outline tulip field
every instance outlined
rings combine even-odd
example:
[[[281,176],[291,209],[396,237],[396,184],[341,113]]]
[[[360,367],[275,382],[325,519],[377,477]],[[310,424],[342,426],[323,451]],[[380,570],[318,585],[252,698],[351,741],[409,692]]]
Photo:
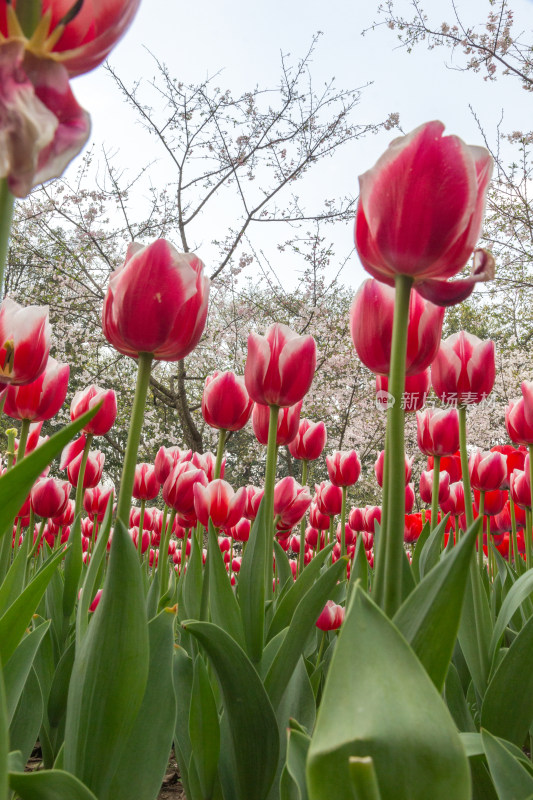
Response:
[[[136,364],[136,384],[120,481],[116,487],[107,479],[101,442],[116,427],[122,389],[88,385],[70,398],[70,423],[51,436],[41,436],[43,425],[57,418],[69,395],[70,367],[49,355],[54,335],[46,306],[20,305],[7,294],[0,305],[0,403],[7,436],[0,478],[0,800],[413,800],[533,800],[533,382],[521,381],[521,395],[504,410],[508,439],[484,452],[472,441],[467,410],[488,401],[495,383],[495,345],[463,330],[442,339],[443,315],[495,275],[494,258],[478,244],[493,164],[487,149],[467,145],[434,120],[393,141],[374,166],[361,176],[354,243],[368,278],[353,297],[348,326],[357,357],[376,377],[376,403],[387,415],[386,435],[375,451],[376,505],[354,505],[352,499],[362,471],[360,453],[329,448],[326,424],[303,416],[317,365],[316,339],[279,322],[249,334],[244,376],[220,369],[206,376],[201,403],[202,419],[219,437],[215,454],[161,443],[152,464],[138,460],[152,370],[160,362],[178,362],[193,353],[202,340],[210,303],[210,280],[198,255],[180,252],[166,239],[128,245],[122,265],[110,274],[101,320],[108,347]],[[137,0],[91,6],[47,0],[36,17],[5,1],[0,3],[0,59],[12,97],[0,99],[15,121],[0,203],[5,224],[0,240],[4,261],[13,199],[60,173],[88,136],[87,122],[70,91],[69,78],[100,64],[135,15]],[[234,486],[225,447],[249,425],[267,454],[261,485]],[[407,415],[416,415],[418,454],[404,452]],[[280,466],[281,447],[286,447],[300,472],[299,481]],[[424,465],[415,486],[415,463]]]

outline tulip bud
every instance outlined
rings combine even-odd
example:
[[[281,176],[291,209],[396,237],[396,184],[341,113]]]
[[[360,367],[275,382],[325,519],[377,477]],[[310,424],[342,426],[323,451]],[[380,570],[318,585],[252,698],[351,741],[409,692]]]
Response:
[[[155,467],[147,463],[136,464],[132,494],[133,497],[140,500],[151,500],[157,497],[159,493],[160,485],[155,474]]]
[[[344,620],[345,609],[339,605],[335,604],[334,601],[328,600],[323,610],[317,619],[316,626],[321,630],[325,632],[339,628]]]
[[[230,371],[224,372],[216,371],[206,378],[202,400],[202,414],[207,424],[216,429],[235,431],[242,429],[248,421],[252,412],[253,402],[249,397],[243,378]]]
[[[361,469],[361,465],[357,454],[355,450],[349,451],[336,451],[330,456],[326,458],[327,469],[330,480],[335,486],[342,487],[352,486],[356,483],[360,475]]]
[[[326,428],[324,422],[314,423],[307,419],[301,419],[299,425],[298,431],[295,437],[288,445],[289,451],[294,458],[300,460],[312,461],[319,458],[325,446],[327,439]]]
[[[35,484],[30,494],[30,501],[32,509],[37,516],[44,518],[49,518],[56,517],[62,514],[66,507],[68,502],[71,487],[67,481],[60,480],[53,478],[41,478]]]
[[[249,395],[254,402],[264,405],[276,405],[282,407],[292,406],[301,401],[310,389],[316,365],[316,345],[312,336],[299,336],[285,325],[276,323],[269,327],[264,337],[252,332],[248,338],[248,351],[245,369],[245,382]]]

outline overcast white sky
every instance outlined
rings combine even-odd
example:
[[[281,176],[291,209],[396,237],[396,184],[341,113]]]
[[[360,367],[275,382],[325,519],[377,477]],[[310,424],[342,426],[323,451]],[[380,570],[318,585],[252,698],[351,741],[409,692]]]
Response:
[[[450,133],[458,134],[470,144],[482,143],[468,104],[472,105],[490,137],[504,109],[504,129],[531,129],[533,97],[522,90],[518,81],[502,77],[495,83],[484,82],[482,76],[459,72],[444,66],[450,63],[450,52],[443,48],[428,52],[422,44],[412,55],[397,47],[396,33],[383,26],[363,37],[360,33],[378,19],[377,4],[360,0],[329,0],[273,0],[262,4],[241,0],[224,3],[207,0],[196,4],[166,0],[144,0],[133,25],[109,59],[118,72],[129,81],[152,76],[155,72],[149,50],[165,63],[179,81],[198,82],[222,69],[218,84],[237,92],[259,85],[276,84],[279,74],[280,52],[291,53],[295,60],[304,55],[316,31],[324,32],[313,59],[312,73],[317,85],[334,77],[339,88],[351,88],[371,83],[359,107],[359,122],[379,121],[392,112],[399,112],[402,127],[406,132],[429,119],[441,118]],[[109,76],[101,68],[74,81],[73,87],[78,100],[91,114],[93,122],[92,142],[119,151],[119,160],[126,165],[139,166],[140,134],[130,113],[123,105]],[[371,166],[396,134],[384,132],[359,143],[329,167],[326,193],[330,196],[357,192],[357,176]],[[489,10],[489,0],[458,0],[457,7],[470,20],[484,20]],[[518,30],[532,30],[533,6],[532,0],[513,0]],[[437,22],[453,17],[450,0],[426,0],[427,13]],[[345,277],[346,282],[356,286],[364,275],[353,261],[352,274]],[[351,246],[351,229],[343,229],[336,233],[346,244],[346,253]],[[408,3],[401,3],[411,17]]]

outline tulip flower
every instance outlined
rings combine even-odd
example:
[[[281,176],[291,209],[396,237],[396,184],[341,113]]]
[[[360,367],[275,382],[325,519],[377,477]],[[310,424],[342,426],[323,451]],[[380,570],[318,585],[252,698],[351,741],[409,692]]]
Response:
[[[201,404],[202,414],[207,424],[216,429],[231,431],[241,430],[247,423],[252,412],[253,402],[249,397],[243,378],[230,371],[222,372],[216,371],[206,378]]]
[[[364,516],[365,510],[362,508],[358,508],[356,507],[351,509],[349,516],[349,527],[353,530],[357,532],[363,531],[365,528],[365,523]]]
[[[60,528],[71,525],[74,520],[74,516],[75,506],[74,500],[69,499],[62,513],[52,518],[53,523]]]
[[[449,484],[449,493],[447,498],[438,502],[443,513],[444,514],[449,513],[454,516],[459,516],[465,512],[465,501],[464,486],[461,480]]]
[[[478,403],[486,399],[492,390],[495,378],[495,366],[494,341],[483,341],[471,334],[462,331],[449,337],[442,342],[436,358],[431,366],[431,380],[434,391],[442,401],[452,405]]]
[[[83,488],[93,488],[100,482],[102,475],[105,458],[104,452],[96,451],[89,451],[85,471],[83,478]],[[67,469],[68,481],[77,488],[80,469],[83,457],[83,453],[79,453],[74,460],[69,463]]]
[[[349,451],[334,451],[334,453],[326,458],[326,462],[329,478],[332,484],[339,487],[345,487],[354,485],[360,476],[361,466],[358,456],[355,450]]]
[[[312,461],[319,458],[324,448],[327,441],[327,434],[324,422],[320,422],[314,423],[305,418],[300,420],[297,434],[288,444],[289,451],[294,458],[299,460]]]
[[[243,542],[247,542],[249,539],[251,528],[251,523],[249,519],[245,517],[243,517],[234,525],[227,529],[228,535],[236,541]]]
[[[475,489],[483,491],[491,491],[499,489],[503,485],[506,480],[507,473],[506,460],[504,455],[498,452],[492,452],[484,453],[480,451],[476,451],[471,456],[469,460],[469,470],[471,486]]]
[[[229,528],[237,524],[243,515],[246,501],[246,491],[243,486],[235,492],[229,483],[221,479],[217,479],[212,481],[206,486],[199,482],[194,483],[193,487],[195,512],[200,523],[206,527],[210,518],[215,527]]]
[[[181,461],[190,461],[192,457],[192,450],[182,452],[178,446],[165,447],[161,446],[156,455],[154,464],[156,477],[160,484],[163,484],[174,467]]]
[[[383,485],[383,476],[385,452],[383,449],[379,454],[374,466],[374,469],[377,482],[381,488]],[[412,468],[414,457],[405,456],[405,485],[409,484],[412,474]]]
[[[47,518],[56,517],[62,514],[67,505],[71,488],[69,482],[52,478],[41,478],[35,484],[30,493],[30,500],[31,506],[35,514],[43,519]]]
[[[321,530],[327,530],[330,525],[330,519],[327,513],[321,512],[315,498],[315,501],[312,502],[309,509],[309,522],[311,527]]]
[[[428,367],[422,372],[406,376],[405,381],[403,394],[400,402],[406,413],[415,412],[422,409],[426,401],[430,386],[430,371]],[[376,375],[376,408],[386,410],[392,398],[388,391],[388,378],[384,375]]]
[[[434,475],[434,470],[428,470],[421,473],[419,486],[422,503],[431,504],[432,500],[432,496]],[[450,491],[450,476],[446,471],[440,470],[439,475],[438,502],[440,505],[448,499]]]
[[[106,2],[92,2],[72,3],[72,0],[44,0],[39,4],[41,15],[36,27],[28,36],[24,35],[23,27],[17,18],[17,2],[9,3],[3,0],[0,4],[0,32],[7,41],[11,39],[23,41],[25,48],[41,58],[62,64],[67,69],[70,76],[75,76],[89,71],[103,62],[130,25],[140,4],[140,0],[106,0]],[[19,8],[23,7],[23,1],[19,0]]]
[[[47,57],[41,57],[27,49],[18,37],[0,43],[0,107],[2,122],[0,126],[0,140],[2,156],[0,163],[0,177],[5,178],[11,194],[20,198],[25,197],[33,187],[51,178],[61,175],[68,164],[80,151],[87,141],[90,131],[90,117],[78,104],[70,88],[68,71],[64,66]],[[7,3],[3,0],[0,6],[0,12],[5,11]]]
[[[526,418],[525,403],[524,397],[509,402],[505,410],[505,423],[508,434],[512,441],[518,444],[533,444],[533,427]]]
[[[444,456],[453,454],[457,451],[459,444],[459,417],[456,409],[452,408],[447,410],[439,409],[428,409],[422,412],[417,412],[417,442],[422,453],[433,456]]]
[[[413,483],[408,483],[405,488],[405,513],[410,513],[414,506],[415,502],[415,498],[414,485]]]
[[[420,512],[412,514],[405,514],[404,535],[404,543],[411,544],[417,541],[422,531],[423,527],[422,516]]]
[[[287,476],[279,481],[274,488],[274,515],[281,529],[286,530],[291,528],[298,524],[306,513],[312,501],[308,488],[300,486],[291,476]]]
[[[192,453],[191,461],[192,465],[199,469],[203,470],[207,477],[208,481],[212,481],[214,477],[216,458],[210,451],[201,454],[197,452]],[[220,478],[224,477],[226,459],[224,458],[222,461],[220,469]]]
[[[374,524],[376,520],[380,525],[382,514],[382,510],[380,506],[373,506],[367,505],[364,510],[363,521],[363,530],[369,533],[374,534],[375,526]]]
[[[264,337],[252,332],[248,338],[248,350],[245,368],[245,383],[249,394],[254,402],[264,405],[273,405],[281,407],[293,406],[305,397],[310,388],[316,365],[316,345],[312,336],[299,336],[286,325],[276,323],[269,327]]]
[[[442,456],[440,459],[440,469],[447,472],[450,476],[450,482],[453,483],[459,481],[462,477],[460,452],[456,452],[455,454],[448,456]],[[434,460],[433,456],[429,456],[427,462],[427,469],[434,469]]]
[[[255,520],[258,513],[260,504],[264,494],[264,490],[258,487],[250,485],[246,487],[246,501],[244,515],[248,520]]]
[[[197,345],[205,325],[209,292],[209,279],[203,275],[204,264],[192,253],[180,253],[166,240],[160,238],[145,248],[137,243],[129,244],[125,263],[111,274],[102,314],[103,334],[117,351],[137,359],[139,353],[151,354],[156,360],[177,361],[189,354]]]
[[[0,307],[0,384],[24,385],[35,381],[46,368],[49,356],[51,328],[48,319],[48,307],[36,306],[23,307],[6,296]]]
[[[193,488],[195,483],[198,482],[205,486],[208,484],[208,478],[204,471],[193,466],[191,462],[182,462],[177,464],[167,478],[163,486],[162,493],[164,502],[179,513],[186,516],[194,513],[195,506]]]
[[[334,601],[328,600],[323,610],[317,619],[316,626],[321,630],[325,632],[339,628],[344,620],[345,610],[342,606],[335,604]]]
[[[70,367],[57,361],[49,356],[45,369],[38,378],[30,383],[19,386],[10,385],[7,389],[4,411],[7,415],[16,419],[24,419],[41,422],[50,419],[55,416],[63,404],[66,396],[67,391]]]
[[[85,389],[76,392],[71,402],[70,412],[71,420],[75,420],[100,403],[103,405],[93,418],[84,426],[83,431],[88,434],[92,435],[101,436],[107,434],[113,425],[115,421],[117,413],[117,402],[115,390],[105,390],[93,384]]]
[[[92,520],[96,515],[99,524],[103,521],[109,502],[113,495],[114,491],[114,485],[109,484],[99,484],[95,487],[86,489],[83,501],[84,509]]]
[[[334,516],[341,513],[342,503],[342,489],[329,482],[324,481],[319,485],[315,485],[315,497],[318,508],[321,514],[325,514],[329,516]]]
[[[147,463],[141,463],[136,466],[132,495],[134,498],[145,501],[153,499],[159,495],[160,484],[155,474],[155,467]]]
[[[510,489],[511,497],[514,503],[521,508],[531,508],[531,492],[529,478],[529,471],[524,471],[516,469],[513,472],[510,477]]]
[[[392,333],[395,298],[395,290],[376,280],[367,279],[356,294],[350,310],[350,328],[353,344],[362,363],[377,374],[387,375],[390,371]],[[417,292],[413,291],[410,296],[407,341],[406,376],[412,376],[421,373],[431,364],[438,352],[444,314],[444,309],[424,300]]]
[[[276,440],[277,446],[286,445],[293,441],[298,432],[300,420],[300,413],[303,400],[289,407],[281,408],[278,415]],[[269,406],[255,403],[253,407],[252,416],[252,427],[255,435],[260,444],[267,445],[270,416]]]
[[[497,490],[488,490],[484,492],[483,513],[487,515],[494,516],[501,513],[504,508],[508,498],[508,492],[495,489]],[[481,493],[478,489],[474,489],[474,502],[476,510],[479,512],[481,503],[480,501]]]
[[[481,230],[486,193],[492,172],[492,158],[485,148],[468,146],[456,136],[443,136],[444,124],[435,120],[419,127],[406,136],[395,139],[373,168],[360,177],[360,190],[355,229],[355,242],[363,266],[374,277],[392,286],[397,273],[414,278],[417,290],[426,298],[441,305],[451,305],[460,302],[470,295],[477,281],[490,279],[492,273],[485,257],[480,258],[470,278],[448,283],[448,279],[460,273],[471,255]]]

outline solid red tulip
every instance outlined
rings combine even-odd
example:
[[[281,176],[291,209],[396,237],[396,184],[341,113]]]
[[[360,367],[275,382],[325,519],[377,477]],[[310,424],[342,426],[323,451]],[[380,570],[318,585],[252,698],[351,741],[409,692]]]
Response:
[[[49,356],[45,369],[36,380],[21,386],[8,385],[4,408],[5,413],[9,416],[19,420],[24,419],[41,422],[52,418],[57,414],[64,402],[67,392],[70,368],[67,364],[63,364]]]
[[[487,515],[494,516],[500,514],[504,508],[508,498],[508,491],[494,490],[485,491],[484,500],[484,514]],[[474,491],[474,503],[476,511],[479,512],[480,502],[480,491],[476,489]]]
[[[293,406],[305,397],[311,385],[316,365],[316,345],[312,336],[300,336],[285,325],[276,323],[269,327],[264,337],[252,332],[248,338],[248,350],[244,376],[247,390],[253,401],[263,405],[275,405],[281,407]]]
[[[353,344],[362,363],[377,374],[387,375],[390,370],[392,333],[395,297],[395,289],[387,286],[377,280],[367,279],[356,294],[350,310],[350,328]],[[444,309],[424,300],[416,291],[412,291],[410,296],[406,363],[406,376],[421,374],[432,362],[438,351],[444,314]]]
[[[479,403],[486,399],[493,389],[495,377],[495,349],[493,340],[483,341],[471,334],[461,331],[444,340],[441,344],[438,354],[431,367],[431,379],[433,388],[437,396],[444,402],[452,405]]]
[[[485,148],[468,146],[456,136],[443,136],[444,125],[437,120],[420,126],[406,136],[395,139],[373,168],[359,177],[360,189],[355,228],[355,243],[363,266],[374,277],[392,286],[397,273],[415,278],[417,288],[424,296],[440,305],[451,305],[462,301],[471,293],[477,280],[489,279],[484,262],[469,279],[448,283],[447,279],[456,276],[465,265],[473,250],[481,230],[486,193],[492,172],[492,158]]]
[[[305,418],[300,420],[297,434],[288,445],[289,451],[294,458],[300,460],[312,461],[318,459],[321,455],[327,441],[327,434],[324,422],[318,422],[314,423]]]
[[[209,290],[209,280],[203,273],[204,265],[197,256],[191,253],[180,253],[166,240],[160,238],[145,248],[136,243],[129,245],[125,263],[111,274],[102,314],[103,331],[107,339],[118,352],[136,358],[140,352],[149,353],[157,360],[176,361],[185,357],[196,347],[204,329],[207,313]]]
[[[252,412],[253,402],[250,398],[246,389],[243,377],[237,377],[233,371],[222,372],[216,371],[206,378],[201,404],[202,414],[207,424],[216,429],[221,429],[231,431],[241,430],[248,421]]]
[[[84,426],[83,431],[86,433],[98,436],[102,436],[109,432],[115,421],[117,414],[117,400],[115,391],[111,389],[105,390],[93,384],[84,389],[76,392],[71,402],[70,412],[71,420],[74,421],[88,411],[92,409],[102,402],[102,406],[93,418]]]

